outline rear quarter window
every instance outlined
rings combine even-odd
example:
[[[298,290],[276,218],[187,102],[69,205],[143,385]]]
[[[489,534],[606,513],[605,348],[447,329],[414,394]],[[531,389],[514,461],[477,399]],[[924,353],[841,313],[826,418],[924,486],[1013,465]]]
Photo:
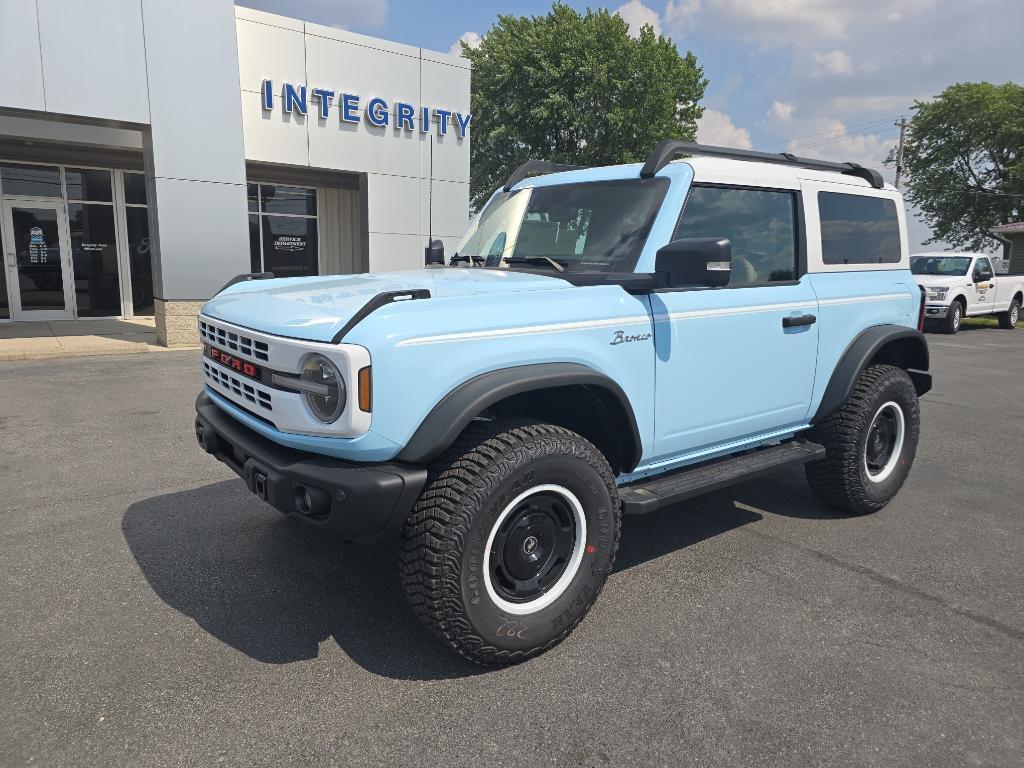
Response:
[[[879,264],[898,263],[901,259],[901,242],[896,203],[891,199],[854,194],[830,192],[818,192],[818,199],[822,245],[822,259],[827,265]]]

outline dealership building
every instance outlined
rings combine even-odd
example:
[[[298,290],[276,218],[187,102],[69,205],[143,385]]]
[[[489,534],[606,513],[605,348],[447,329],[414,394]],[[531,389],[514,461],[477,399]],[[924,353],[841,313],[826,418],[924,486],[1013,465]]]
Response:
[[[421,267],[428,233],[452,247],[466,226],[469,206],[470,68],[465,59],[236,6],[225,0],[2,0],[0,14],[0,322],[155,316],[158,340],[167,345],[197,343],[195,317],[203,301],[239,273],[268,271],[280,276],[353,273]]]

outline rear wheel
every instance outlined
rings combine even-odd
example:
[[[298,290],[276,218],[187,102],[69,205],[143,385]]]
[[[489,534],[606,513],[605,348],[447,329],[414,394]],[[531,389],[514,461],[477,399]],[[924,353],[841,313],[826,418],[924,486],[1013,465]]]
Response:
[[[620,526],[619,501],[612,471],[603,455],[583,437],[559,426],[518,420],[473,423],[432,470],[428,484],[403,527],[400,554],[400,573],[408,599],[419,618],[454,650],[479,664],[494,665],[517,663],[538,654],[561,642],[584,617],[603,587],[617,551]]]
[[[812,430],[808,437],[826,446],[827,454],[824,460],[807,464],[805,470],[811,490],[824,503],[854,514],[867,514],[881,509],[899,490],[910,471],[918,444],[920,418],[918,400],[912,381],[906,371],[890,365],[872,365],[861,373],[850,397],[844,405]]]
[[[1011,302],[1010,306],[1006,312],[998,313],[998,318],[999,326],[1004,329],[1013,329],[1019,320],[1020,310],[1020,300],[1015,297]]]
[[[964,313],[964,305],[959,299],[955,299],[949,308],[944,323],[943,329],[946,334],[956,334],[960,328]]]

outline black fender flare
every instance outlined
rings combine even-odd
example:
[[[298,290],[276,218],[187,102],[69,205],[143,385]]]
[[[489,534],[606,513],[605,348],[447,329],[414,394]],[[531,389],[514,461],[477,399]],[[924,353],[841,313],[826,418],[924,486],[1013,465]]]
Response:
[[[619,436],[623,448],[623,462],[628,472],[639,463],[642,453],[642,441],[632,405],[622,388],[611,378],[587,366],[575,363],[540,363],[499,369],[479,375],[461,384],[444,396],[431,410],[397,457],[399,461],[420,464],[432,462],[450,446],[474,418],[493,405],[515,395],[558,387],[581,386],[598,391],[617,405],[626,433]]]
[[[889,324],[870,327],[857,336],[846,349],[833,371],[818,408],[811,420],[811,424],[816,424],[839,408],[851,395],[857,379],[862,371],[873,361],[889,363],[904,368],[910,375],[918,395],[923,395],[931,389],[931,375],[927,372],[929,367],[929,352],[924,334],[914,328]]]

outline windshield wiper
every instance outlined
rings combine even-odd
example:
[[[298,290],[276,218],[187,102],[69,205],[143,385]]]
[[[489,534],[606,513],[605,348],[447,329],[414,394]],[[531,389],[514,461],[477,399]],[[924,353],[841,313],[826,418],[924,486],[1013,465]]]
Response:
[[[486,262],[485,258],[468,254],[463,255],[456,253],[449,259],[448,266],[464,261],[467,262],[472,266],[476,266],[478,263],[482,264]]]
[[[505,257],[504,261],[509,264],[515,263],[538,264],[546,264],[552,266],[559,272],[564,272],[568,262],[557,260],[547,256],[539,255],[534,256],[515,256]]]

